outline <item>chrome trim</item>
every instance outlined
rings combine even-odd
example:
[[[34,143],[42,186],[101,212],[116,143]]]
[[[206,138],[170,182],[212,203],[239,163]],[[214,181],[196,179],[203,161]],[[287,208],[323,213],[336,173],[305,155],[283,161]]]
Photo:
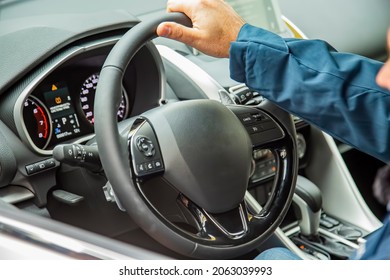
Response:
[[[300,228],[298,225],[296,226],[292,228],[291,228],[285,232],[284,232],[287,237],[289,237],[296,234],[300,232]],[[295,224],[294,222],[293,224]]]
[[[208,232],[206,228],[208,224],[215,226],[218,230],[228,238],[234,240],[240,239],[248,233],[248,229],[247,218],[248,214],[244,208],[241,203],[237,208],[233,209],[237,211],[238,209],[242,225],[242,230],[235,232],[231,232],[229,231],[210,214],[203,208],[199,207],[181,193],[178,198],[182,205],[187,208],[187,209],[191,214],[197,223],[200,231],[201,235],[205,235],[211,240],[216,240],[216,237],[212,235]]]
[[[245,235],[248,231],[248,226],[242,205],[240,204],[238,208],[242,224],[243,229],[241,231],[235,232],[234,233],[230,232],[226,229],[210,214],[205,210],[203,208],[202,210],[205,214],[216,227],[224,234],[229,238],[232,239],[239,239]]]
[[[52,254],[57,254],[61,257],[76,259],[130,259],[128,256],[85,242],[57,233],[18,221],[10,219],[0,215],[0,234],[11,237],[13,240],[17,240],[30,243],[28,245],[34,245],[37,249],[44,250],[44,252]]]
[[[7,203],[11,204],[15,204],[29,199],[34,198],[34,193],[30,190],[26,188],[18,186],[14,186],[12,185],[4,188],[0,188],[0,199]]]
[[[176,66],[188,77],[198,86],[209,99],[216,100],[221,102],[219,91],[226,91],[221,85],[200,67],[191,61],[187,59],[175,51],[168,47],[161,45],[156,45],[157,48],[161,56]]]

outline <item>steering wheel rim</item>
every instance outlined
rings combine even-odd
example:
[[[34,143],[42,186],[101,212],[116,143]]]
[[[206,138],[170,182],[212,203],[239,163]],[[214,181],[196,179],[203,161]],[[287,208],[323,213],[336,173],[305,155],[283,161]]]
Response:
[[[159,214],[143,195],[137,185],[138,172],[134,160],[138,136],[135,131],[139,131],[140,125],[151,126],[151,137],[158,151],[162,141],[159,136],[155,139],[152,133],[158,133],[158,126],[153,124],[162,119],[159,111],[165,116],[169,115],[170,109],[158,109],[147,112],[137,121],[128,137],[125,138],[118,133],[116,114],[121,96],[121,83],[123,75],[132,58],[143,45],[156,36],[155,30],[160,22],[169,21],[174,21],[190,27],[192,23],[184,14],[172,13],[162,17],[140,23],[126,33],[114,47],[108,57],[101,71],[96,93],[95,110],[95,132],[102,164],[108,179],[121,203],[134,221],[149,235],[167,247],[183,255],[195,258],[230,258],[249,252],[267,239],[281,222],[286,213],[291,202],[297,173],[297,161],[295,142],[295,131],[290,116],[285,112],[266,101],[262,106],[265,111],[258,109],[239,107],[232,107],[230,112],[234,112],[236,116],[232,117],[221,108],[222,105],[214,101],[194,101],[185,109],[180,109],[181,105],[177,105],[179,111],[184,113],[189,108],[195,107],[206,111],[221,110],[223,116],[219,119],[222,123],[227,117],[230,123],[236,123],[235,128],[240,133],[235,133],[242,136],[239,143],[246,143],[250,139],[245,127],[238,120],[237,116],[244,115],[251,111],[256,110],[271,120],[273,124],[284,136],[277,141],[272,141],[275,146],[274,152],[281,171],[276,172],[275,189],[272,199],[272,207],[266,206],[264,211],[258,214],[249,213],[243,200],[247,186],[242,190],[231,189],[235,194],[242,195],[241,202],[237,203],[237,199],[233,198],[223,199],[228,206],[221,208],[215,208],[210,201],[203,201],[187,188],[181,189],[180,194],[189,192],[190,198],[183,194],[179,196],[179,200],[202,224],[205,218],[211,231],[203,229],[202,233],[206,233],[207,238],[198,234],[187,233],[173,225],[163,218]],[[224,234],[218,233],[224,238],[217,238],[218,243],[212,238],[219,227],[218,218],[224,220],[233,216],[241,221],[244,229],[244,219],[251,227],[246,229],[244,236]],[[243,169],[250,171],[250,163],[245,163],[248,157],[248,151],[243,147],[237,155],[246,154],[242,159]],[[277,115],[286,120],[288,127],[272,118],[267,112]],[[162,148],[160,152],[163,158],[167,155]],[[235,145],[234,149],[240,149],[240,145]],[[265,143],[257,143],[258,148]],[[243,178],[247,175],[249,181],[249,174],[242,174]],[[176,181],[172,176],[167,179]],[[240,129],[237,123],[242,125]],[[202,217],[196,217],[200,213]],[[228,184],[229,179],[224,182]],[[183,129],[183,125],[178,130]],[[249,154],[251,158],[251,149]]]

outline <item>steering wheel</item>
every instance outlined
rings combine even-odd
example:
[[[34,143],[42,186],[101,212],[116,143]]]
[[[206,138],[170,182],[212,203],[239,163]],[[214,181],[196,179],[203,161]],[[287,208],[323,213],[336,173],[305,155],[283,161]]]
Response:
[[[190,27],[192,22],[183,14],[172,13],[162,17],[140,23],[126,33],[113,48],[106,60],[101,72],[96,94],[95,109],[95,126],[96,138],[103,167],[116,196],[131,218],[148,234],[162,244],[176,252],[189,257],[205,259],[216,258],[231,258],[250,252],[266,240],[281,223],[291,202],[296,181],[298,161],[296,153],[295,130],[291,115],[266,100],[256,107],[237,106],[226,106],[219,102],[210,100],[194,100],[177,102],[161,106],[141,114],[132,125],[126,137],[119,134],[116,114],[121,98],[123,75],[131,59],[142,46],[156,36],[156,29],[159,23],[165,21],[174,21]],[[272,192],[266,204],[258,214],[249,208],[245,200],[250,177],[254,169],[253,151],[258,149],[267,149],[273,152],[277,167]],[[171,222],[152,204],[142,189],[142,184],[154,178],[160,178],[177,192],[177,202],[192,225],[191,230]]]

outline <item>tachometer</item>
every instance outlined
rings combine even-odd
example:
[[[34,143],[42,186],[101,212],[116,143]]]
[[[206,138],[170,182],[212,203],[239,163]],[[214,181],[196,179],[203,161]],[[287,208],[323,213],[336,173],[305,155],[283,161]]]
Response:
[[[82,110],[87,120],[92,124],[94,124],[94,106],[95,96],[97,84],[99,80],[99,74],[93,74],[85,80],[81,88],[80,93],[80,102]],[[128,109],[127,103],[127,98],[123,90],[122,93],[122,98],[118,110],[117,117],[118,121],[120,121],[127,117]]]
[[[43,103],[36,98],[31,96],[25,100],[24,104],[23,113],[23,117],[25,124],[26,128],[31,139],[38,148],[43,149],[47,146],[50,140],[52,128],[50,119],[47,108],[43,104]]]

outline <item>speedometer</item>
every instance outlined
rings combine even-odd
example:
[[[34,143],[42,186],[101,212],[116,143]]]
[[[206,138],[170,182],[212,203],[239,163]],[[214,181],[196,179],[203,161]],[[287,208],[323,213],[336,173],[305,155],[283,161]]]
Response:
[[[94,106],[96,89],[99,79],[99,74],[97,73],[88,77],[84,82],[80,90],[80,102],[82,110],[87,120],[92,124],[94,124]],[[117,120],[120,121],[127,117],[128,111],[128,102],[127,97],[122,89],[122,96],[120,104],[118,109],[117,116]]]

